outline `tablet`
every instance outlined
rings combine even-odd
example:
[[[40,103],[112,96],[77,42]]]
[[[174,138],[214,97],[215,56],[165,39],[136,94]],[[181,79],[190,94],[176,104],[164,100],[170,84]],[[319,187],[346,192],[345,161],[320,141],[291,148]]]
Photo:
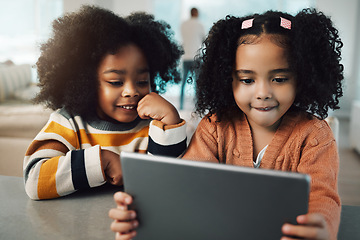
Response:
[[[122,152],[120,156],[122,167],[125,192],[133,196],[133,204],[129,207],[137,212],[139,223],[136,239],[176,240],[243,239],[280,239],[282,235],[281,228],[286,221],[295,224],[296,215],[307,214],[310,177],[304,174],[271,170],[257,169],[221,164],[194,161],[135,153]]]

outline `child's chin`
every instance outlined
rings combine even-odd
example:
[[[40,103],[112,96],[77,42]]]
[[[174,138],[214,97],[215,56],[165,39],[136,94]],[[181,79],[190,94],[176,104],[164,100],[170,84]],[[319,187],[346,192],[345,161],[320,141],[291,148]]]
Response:
[[[115,118],[114,120],[118,122],[125,123],[129,123],[134,121],[138,116],[137,114],[135,115],[134,113],[134,116],[124,116]]]

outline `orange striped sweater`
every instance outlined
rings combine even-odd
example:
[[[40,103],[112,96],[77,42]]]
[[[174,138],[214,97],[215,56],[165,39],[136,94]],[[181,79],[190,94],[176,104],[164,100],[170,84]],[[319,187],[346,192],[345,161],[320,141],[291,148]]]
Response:
[[[105,183],[104,175],[102,170],[100,156],[100,149],[106,149],[114,152],[118,154],[122,151],[137,152],[162,155],[178,156],[182,154],[186,147],[186,126],[184,121],[177,125],[169,126],[164,126],[160,121],[152,120],[144,120],[139,118],[130,123],[121,123],[117,124],[101,120],[95,117],[85,120],[79,116],[72,116],[63,109],[61,109],[51,114],[49,121],[31,143],[26,153],[24,160],[24,170],[25,188],[26,192],[31,199],[47,199],[54,198],[70,194],[79,189],[94,187],[99,186]]]

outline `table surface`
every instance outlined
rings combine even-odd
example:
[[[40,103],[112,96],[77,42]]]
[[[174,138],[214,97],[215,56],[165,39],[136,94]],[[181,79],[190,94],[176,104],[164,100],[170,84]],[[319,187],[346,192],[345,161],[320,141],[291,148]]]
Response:
[[[0,211],[0,239],[40,239],[56,239],[58,240],[65,239],[69,240],[74,239],[78,240],[87,239],[114,239],[115,235],[110,229],[110,225],[112,221],[108,216],[108,211],[116,206],[113,200],[113,194],[122,189],[114,186],[104,186],[84,191],[74,193],[68,196],[56,199],[36,201],[29,199],[25,192],[24,187],[23,178],[19,177],[0,176],[0,200],[1,204]]]
[[[113,194],[121,188],[108,185],[79,192],[61,198],[49,200],[36,201],[29,199],[25,192],[23,182],[23,178],[19,177],[0,176],[0,239],[25,239],[29,240],[36,239],[40,240],[45,239],[69,240],[74,239],[78,240],[87,239],[114,239],[115,235],[110,229],[110,225],[112,221],[108,216],[108,211],[115,206],[113,199]],[[343,206],[338,240],[360,239],[360,206]]]

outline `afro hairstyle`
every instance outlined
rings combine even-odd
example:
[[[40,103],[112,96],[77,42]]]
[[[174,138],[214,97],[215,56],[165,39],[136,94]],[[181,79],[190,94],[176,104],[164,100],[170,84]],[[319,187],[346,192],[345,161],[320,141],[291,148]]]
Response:
[[[216,114],[220,122],[223,117],[231,117],[236,111],[240,111],[235,102],[232,89],[232,74],[234,70],[237,47],[245,42],[238,41],[249,35],[255,36],[255,39],[263,34],[271,34],[279,40],[278,44],[286,48],[289,53],[289,65],[295,76],[297,84],[296,88],[297,92],[295,100],[291,110],[302,111],[307,111],[322,119],[327,117],[329,108],[338,109],[339,99],[342,95],[343,66],[340,62],[341,58],[341,49],[343,45],[338,34],[338,30],[334,28],[331,19],[314,9],[304,9],[295,16],[280,12],[268,11],[263,14],[257,14],[241,17],[228,16],[215,23],[211,29],[204,43],[202,54],[197,57],[196,88],[196,111],[199,115]],[[242,21],[254,18],[252,28],[242,29]],[[280,25],[281,17],[291,21],[291,29],[286,29]]]
[[[41,54],[37,62],[37,69],[39,81],[40,92],[34,99],[34,103],[43,103],[49,108],[54,110],[64,108],[72,114],[85,116],[95,111],[98,99],[98,84],[97,69],[102,59],[108,54],[115,54],[118,49],[129,44],[135,44],[143,51],[148,62],[150,70],[150,83],[152,91],[163,92],[167,83],[172,81],[177,82],[181,81],[177,67],[184,50],[171,38],[173,34],[169,25],[161,21],[155,21],[153,16],[145,13],[134,13],[125,18],[120,17],[108,10],[98,7],[86,5],[81,7],[79,11],[67,14],[53,21],[53,33],[46,43],[42,44],[40,49]]]

